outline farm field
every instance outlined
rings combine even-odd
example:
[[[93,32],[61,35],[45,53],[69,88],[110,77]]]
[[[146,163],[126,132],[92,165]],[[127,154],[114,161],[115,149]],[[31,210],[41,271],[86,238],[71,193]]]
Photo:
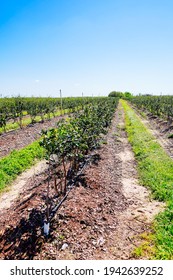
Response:
[[[56,151],[60,161],[60,166],[55,160],[53,167],[58,174],[64,172],[62,178],[58,177],[61,188],[55,196],[54,192],[57,186],[55,175],[51,168],[50,163],[46,165],[45,161],[38,163],[37,167],[32,167],[27,173],[20,175],[12,185],[8,193],[1,194],[0,201],[1,220],[0,225],[0,259],[155,259],[173,259],[172,233],[172,204],[170,199],[173,195],[173,165],[171,157],[173,157],[173,146],[171,114],[165,115],[159,114],[162,120],[142,112],[142,116],[138,113],[139,107],[136,114],[127,101],[108,102],[104,101],[94,101],[95,107],[84,109],[85,113],[80,112],[74,116],[71,122],[59,122],[59,130],[53,129],[49,132],[44,132],[41,142],[48,158]],[[39,138],[41,129],[54,127],[59,118],[55,117],[51,120],[18,130],[2,134],[0,139],[2,156],[6,156],[13,149],[20,149]],[[63,188],[60,182],[66,182],[67,171],[61,167],[65,163],[68,169],[79,163],[82,158],[87,159],[84,166],[77,168],[82,171],[79,176],[75,174],[75,187],[68,189]],[[43,230],[43,222],[45,218],[49,220],[52,206],[48,198],[54,202],[62,196],[62,192],[69,194],[66,199],[50,221],[50,233],[48,237],[44,237]],[[55,142],[65,146],[63,151],[55,146]],[[154,173],[149,178],[149,165]],[[155,185],[151,179],[154,175]],[[71,137],[68,142],[66,136]],[[165,223],[170,224],[168,229]]]
[[[1,128],[4,132],[0,137],[0,163],[1,167],[0,172],[0,191],[9,183],[13,180],[23,171],[30,167],[36,160],[41,159],[44,155],[39,143],[36,139],[39,139],[41,135],[41,131],[50,127],[56,126],[57,122],[61,120],[62,116],[56,117],[56,112],[54,112],[54,117],[51,117],[52,105],[48,111],[48,106],[53,102],[54,105],[56,105],[55,101],[59,104],[61,104],[60,99],[40,98],[30,98],[28,103],[28,98],[22,98],[19,97],[15,98],[7,98],[0,100],[0,108]],[[58,110],[61,114],[69,112],[70,115],[82,109],[84,105],[88,105],[92,98],[85,98],[83,99],[79,98],[73,99],[65,98],[63,101],[62,106],[58,107],[53,106],[54,110]],[[14,124],[18,124],[20,119],[20,124],[22,124],[20,128],[14,127],[12,131],[6,132],[9,123],[6,121],[11,119],[14,113]],[[22,120],[32,107],[33,110],[31,116],[32,122],[24,126]],[[36,116],[40,111],[42,121],[38,123],[37,122],[33,122],[32,115]],[[45,119],[45,112],[50,117]],[[11,129],[11,123],[10,126]]]
[[[57,123],[62,117],[63,116],[58,116],[49,120],[45,120],[43,123],[41,122],[26,126],[21,129],[15,129],[6,133],[3,133],[0,137],[0,158],[5,156],[9,154],[13,149],[18,150],[30,144],[34,141],[39,139],[41,134],[41,130],[43,129],[47,129],[50,127],[55,127]]]

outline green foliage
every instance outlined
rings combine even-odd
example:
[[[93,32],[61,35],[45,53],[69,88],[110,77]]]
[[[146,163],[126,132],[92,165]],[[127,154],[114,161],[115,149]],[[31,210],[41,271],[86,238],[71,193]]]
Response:
[[[42,132],[42,139],[39,144],[44,147],[46,151],[46,158],[50,159],[53,154],[58,158],[57,167],[63,165],[64,188],[64,192],[66,192],[66,181],[69,174],[74,174],[77,172],[80,161],[84,156],[89,151],[97,147],[102,134],[106,133],[106,128],[110,125],[113,114],[118,103],[118,98],[112,99],[104,98],[99,99],[93,99],[92,104],[86,106],[84,110],[79,112],[75,114],[75,117],[66,121],[61,121],[57,124],[58,128]]]
[[[29,124],[28,119],[27,122],[23,119],[24,114],[31,118],[31,123],[38,121],[38,117],[43,123],[46,118],[50,119],[52,116],[55,117],[57,111],[62,112],[69,110],[69,112],[74,112],[82,109],[93,101],[93,98],[89,97],[81,98],[62,98],[62,109],[60,104],[61,104],[60,98],[42,98],[34,97],[26,98],[18,96],[19,97],[7,98],[0,98],[0,132],[4,131],[5,133],[7,127],[9,129],[14,129],[18,127],[22,128],[23,124],[25,123]],[[13,120],[13,125],[12,123]]]
[[[131,99],[133,97],[132,93],[128,92],[125,92],[123,95],[124,98],[127,99]]]
[[[71,101],[71,108],[75,108],[76,112],[77,105],[82,104],[79,106],[87,105],[89,109],[84,109],[85,114],[78,112],[75,113],[77,117],[70,121],[62,122],[64,121],[58,123],[58,129],[53,129],[47,132],[42,133],[44,134],[42,139],[47,155],[47,159],[52,153],[56,153],[60,157],[64,158],[64,164],[68,159],[71,164],[71,168],[77,168],[77,164],[87,150],[94,146],[99,138],[97,134],[94,135],[94,124],[95,124],[95,133],[98,133],[99,129],[96,125],[100,123],[100,119],[102,116],[102,111],[100,111],[99,103],[102,103],[102,109],[107,117],[103,121],[103,126],[105,127],[109,125],[111,121],[111,116],[117,104],[118,100],[116,99],[107,101],[113,109],[108,109],[108,107],[104,105],[107,98],[86,98],[85,101],[82,99],[73,99],[67,98],[64,102],[64,107],[68,107]],[[35,159],[39,159],[43,158],[43,154],[45,156],[44,150],[37,141],[18,151],[15,150],[5,157],[0,160],[0,190],[4,189],[6,185],[13,181],[17,176],[19,174],[31,166],[35,161]],[[7,99],[0,100],[0,110],[2,107],[5,113],[5,108],[7,109],[14,105],[14,100],[6,98]],[[26,115],[26,108],[23,104],[22,106],[19,99],[16,103],[19,107],[18,112],[25,109],[22,113]],[[93,121],[89,114],[95,107],[94,112],[98,114],[97,118],[93,116]],[[86,124],[90,118],[93,123],[93,127]],[[53,146],[54,141],[60,145],[58,147]],[[32,102],[30,98],[24,100],[27,102]],[[88,105],[92,102],[94,107]],[[9,104],[5,106],[5,100]],[[104,128],[100,129],[100,131],[104,132]],[[81,120],[79,122],[79,116],[81,116]],[[10,109],[7,113],[10,115]],[[85,128],[83,127],[85,122],[86,125]]]
[[[121,98],[123,95],[123,93],[118,91],[113,91],[109,93],[108,97],[117,97]]]
[[[131,99],[133,97],[132,93],[128,92],[123,92],[125,93],[117,91],[113,91],[109,93],[108,97],[117,97],[125,99]]]
[[[173,96],[153,96],[143,95],[139,96],[138,96],[131,98],[131,102],[140,110],[145,110],[143,111],[149,112],[156,116],[160,117],[169,121],[172,121],[173,119]]]
[[[6,125],[9,118],[9,111],[6,103],[4,101],[3,105],[1,102],[0,105],[0,127],[3,128],[4,132],[6,132]]]

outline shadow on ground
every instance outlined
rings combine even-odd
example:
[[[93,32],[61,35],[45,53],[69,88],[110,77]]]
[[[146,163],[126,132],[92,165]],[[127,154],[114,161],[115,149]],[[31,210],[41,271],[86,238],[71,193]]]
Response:
[[[36,253],[40,252],[42,246],[45,241],[45,239],[42,233],[42,229],[44,216],[44,213],[36,209],[32,209],[30,213],[28,218],[22,218],[19,222],[16,227],[10,226],[4,231],[2,236],[1,234],[0,237],[0,254],[3,256],[2,259],[15,260],[32,260],[36,254]],[[51,236],[50,238],[50,243],[51,241]]]

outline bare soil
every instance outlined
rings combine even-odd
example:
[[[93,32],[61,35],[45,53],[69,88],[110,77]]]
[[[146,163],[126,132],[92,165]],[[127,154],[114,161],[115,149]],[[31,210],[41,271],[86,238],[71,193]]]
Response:
[[[117,111],[111,127],[105,139],[105,143],[95,152],[96,156],[94,161],[90,163],[84,171],[83,175],[78,182],[58,211],[51,222],[51,229],[49,239],[43,236],[42,229],[45,211],[45,203],[47,180],[47,175],[44,170],[39,170],[33,175],[25,180],[22,191],[20,190],[17,197],[9,201],[7,197],[12,195],[9,191],[8,196],[3,198],[4,204],[0,201],[1,208],[0,235],[0,259],[108,259],[133,259],[133,250],[140,242],[138,236],[142,233],[150,231],[151,224],[154,217],[164,206],[160,203],[151,200],[149,191],[138,183],[135,160],[124,129],[124,118],[122,109],[120,106]],[[8,200],[8,204],[4,203]]]

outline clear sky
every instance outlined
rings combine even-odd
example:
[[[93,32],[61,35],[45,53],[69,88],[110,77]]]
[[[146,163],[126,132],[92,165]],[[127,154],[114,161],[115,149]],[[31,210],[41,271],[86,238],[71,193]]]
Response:
[[[58,96],[60,88],[64,96],[81,96],[83,91],[84,95],[107,95],[111,90],[124,91],[129,91],[133,93],[173,94],[173,0],[168,0],[0,0],[0,96],[9,96],[19,94],[23,96]]]

